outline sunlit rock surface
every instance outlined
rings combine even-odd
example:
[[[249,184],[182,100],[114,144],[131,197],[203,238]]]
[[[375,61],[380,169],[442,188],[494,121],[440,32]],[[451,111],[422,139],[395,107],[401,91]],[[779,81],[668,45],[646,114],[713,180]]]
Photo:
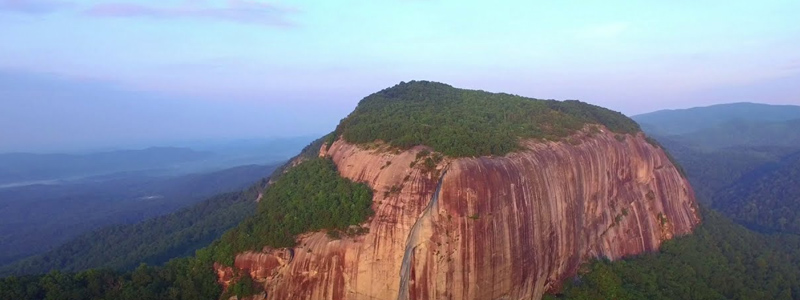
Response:
[[[700,222],[692,188],[660,149],[646,142],[642,134],[619,136],[600,127],[599,131],[587,129],[561,142],[526,141],[524,150],[503,157],[445,158],[433,168],[426,167],[417,154],[426,148],[420,146],[404,152],[383,146],[357,146],[338,140],[328,149],[323,145],[319,155],[332,157],[343,177],[369,184],[374,190],[373,208],[377,214],[368,222],[369,234],[335,240],[320,232],[303,235],[295,249],[267,249],[260,253],[242,253],[235,259],[235,268],[249,272],[254,279],[265,287],[267,299],[537,299],[548,291],[559,290],[562,281],[575,275],[580,264],[596,257],[614,259],[656,250],[664,240],[689,233]],[[231,279],[232,269],[218,268],[221,279]]]

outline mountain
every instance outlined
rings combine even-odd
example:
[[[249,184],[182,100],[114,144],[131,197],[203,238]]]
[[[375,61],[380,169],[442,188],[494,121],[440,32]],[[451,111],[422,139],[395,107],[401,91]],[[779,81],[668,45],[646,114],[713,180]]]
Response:
[[[49,154],[15,153],[0,154],[0,185],[10,185],[14,183],[21,186],[26,182],[31,182],[64,179],[122,172],[139,171],[151,169],[168,169],[183,164],[200,161],[213,157],[214,153],[197,151],[188,148],[166,147],[155,147],[142,150],[126,150],[85,154]]]
[[[733,103],[729,104],[722,104],[704,107],[698,107],[686,109],[664,110],[638,115],[631,117],[636,121],[649,133],[665,136],[672,135],[679,135],[715,127],[733,121],[739,121],[760,123],[765,122],[779,122],[800,119],[800,106],[788,105],[774,105],[754,103]]]
[[[36,274],[56,270],[74,272],[95,268],[122,270],[130,270],[142,263],[160,265],[173,258],[191,256],[195,250],[206,246],[226,231],[254,213],[264,187],[268,185],[269,178],[279,178],[287,166],[244,166],[218,173],[223,175],[220,179],[244,175],[232,171],[253,169],[259,174],[272,173],[269,177],[265,178],[243,190],[215,195],[201,202],[169,214],[145,220],[139,223],[109,226],[83,234],[45,253],[28,258],[0,268],[0,276]],[[215,186],[213,177],[201,175],[191,175],[198,178],[189,181],[207,188]],[[321,139],[306,147],[297,157],[308,157],[310,148],[318,149],[322,142]],[[173,180],[168,184],[176,184]]]
[[[270,237],[271,219],[300,214],[311,219],[318,215],[289,210],[282,216],[270,216],[267,207],[252,221],[233,229],[201,256],[214,258],[217,272],[229,291],[243,290],[241,281],[258,283],[254,291],[264,290],[270,299],[362,299],[424,299],[429,298],[492,299],[505,295],[512,298],[537,298],[560,287],[562,281],[575,275],[583,262],[592,257],[619,258],[657,250],[663,241],[689,233],[700,221],[691,188],[661,148],[648,142],[634,122],[618,113],[577,101],[564,102],[537,100],[517,96],[459,89],[433,82],[403,83],[364,98],[352,114],[343,120],[319,152],[321,157],[329,158],[342,178],[367,185],[372,191],[372,217],[363,222],[345,222],[332,228],[346,228],[353,223],[362,226],[361,234],[341,234],[315,228],[286,243],[279,235],[254,242],[250,237]],[[267,192],[267,196],[285,184],[302,188],[296,183],[279,180]],[[306,173],[304,165],[316,160],[308,160],[287,171],[286,178],[296,171]],[[279,193],[272,199],[294,205]]]
[[[800,234],[800,151],[787,156],[776,162],[764,164],[757,169],[746,174],[729,186],[719,192],[715,197],[716,207],[733,219],[760,230],[788,232]]]
[[[546,292],[559,290],[564,281],[575,276],[584,262],[601,257],[613,260],[658,250],[664,242],[690,233],[701,221],[691,186],[657,143],[643,135],[636,123],[619,113],[577,101],[561,102],[454,88],[445,84],[415,81],[394,86],[364,98],[352,114],[343,120],[332,134],[307,148],[271,178],[255,213],[191,258],[171,260],[163,267],[140,266],[128,274],[94,270],[72,274],[56,273],[0,280],[4,297],[18,298],[75,295],[107,299],[205,299],[253,296],[272,299],[449,299],[540,298]]]
[[[701,201],[736,221],[753,229],[765,232],[781,231],[800,234],[800,224],[796,223],[794,211],[799,208],[796,174],[800,174],[800,166],[797,162],[800,151],[800,115],[796,114],[800,106],[776,106],[761,104],[730,104],[668,112],[671,119],[678,121],[692,118],[699,111],[711,116],[715,124],[699,126],[692,131],[687,127],[686,133],[661,136],[654,134],[686,168],[689,177],[696,188]],[[665,127],[654,127],[652,132],[666,132],[672,125],[665,123],[655,123]],[[657,113],[633,117],[640,120],[667,113]],[[745,115],[745,109],[750,109],[751,113]]]
[[[685,142],[693,145],[701,149],[714,150],[735,147],[765,147],[769,146],[780,147],[800,147],[800,118],[794,120],[765,122],[749,121],[738,119],[718,124],[714,126],[679,135]]]
[[[142,263],[160,265],[173,258],[192,255],[195,250],[206,246],[212,241],[253,213],[259,193],[265,183],[258,183],[243,191],[219,194],[201,202],[170,214],[149,219],[133,224],[115,225],[84,233],[49,251],[0,268],[0,276],[37,274],[57,270],[75,272],[95,268],[108,268],[118,270],[131,270]]]
[[[598,260],[584,267],[577,278],[567,283],[565,289],[548,298],[557,299],[797,299],[800,294],[800,234],[797,212],[800,193],[800,145],[797,141],[797,107],[732,104],[657,113],[670,115],[660,126],[641,125],[657,138],[685,168],[688,177],[698,193],[698,199],[715,210],[703,209],[703,224],[691,235],[665,242],[659,252],[615,262]],[[691,123],[697,112],[705,112],[708,122]],[[729,109],[732,107],[752,108],[751,112]],[[682,127],[683,131],[674,132],[675,126]],[[646,118],[634,116],[639,121]]]
[[[180,147],[154,147],[138,150],[120,150],[73,154],[58,153],[52,154],[22,153],[0,153],[0,189],[12,187],[40,184],[60,184],[78,181],[93,177],[125,173],[136,173],[149,176],[172,176],[216,171],[242,165],[258,165],[271,164],[286,160],[314,139],[309,137],[287,137],[262,139],[182,142]]]
[[[703,222],[693,234],[665,242],[660,251],[619,261],[597,260],[583,267],[579,276],[568,282],[563,290],[554,295],[549,295],[544,298],[550,300],[561,299],[612,299],[627,300],[650,299],[662,300],[679,299],[775,299],[788,300],[797,299],[800,292],[800,236],[781,234],[761,234],[736,224],[715,211],[703,210]]]
[[[231,168],[214,172],[176,176],[149,176],[136,173],[125,173],[94,177],[77,182],[54,185],[31,185],[0,189],[0,266],[22,258],[47,251],[88,231],[111,225],[129,224],[168,213],[199,202],[218,193],[240,190],[268,175],[277,165],[267,166],[251,165]]]

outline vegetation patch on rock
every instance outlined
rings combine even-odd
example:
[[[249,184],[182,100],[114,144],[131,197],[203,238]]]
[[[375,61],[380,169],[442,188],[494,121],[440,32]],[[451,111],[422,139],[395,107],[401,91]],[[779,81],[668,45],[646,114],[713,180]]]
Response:
[[[564,101],[532,99],[514,95],[473,90],[460,89],[441,83],[422,81],[412,81],[394,86],[371,95],[361,100],[354,112],[340,122],[334,133],[328,140],[329,144],[340,136],[350,143],[365,144],[379,140],[398,148],[408,148],[418,145],[426,145],[447,156],[458,157],[504,155],[520,148],[519,139],[530,138],[556,140],[567,136],[583,128],[587,124],[600,124],[619,134],[640,132],[638,124],[621,113],[575,100]]]
[[[210,246],[209,250],[213,260],[231,266],[236,254],[246,251],[258,251],[265,247],[278,248],[295,246],[296,236],[302,233],[321,230],[336,230],[346,232],[351,225],[358,225],[366,221],[373,213],[371,208],[372,198],[372,191],[367,185],[353,182],[340,176],[333,161],[326,158],[311,158],[290,169],[266,191],[259,205],[257,214],[245,220],[238,226],[228,232]]]

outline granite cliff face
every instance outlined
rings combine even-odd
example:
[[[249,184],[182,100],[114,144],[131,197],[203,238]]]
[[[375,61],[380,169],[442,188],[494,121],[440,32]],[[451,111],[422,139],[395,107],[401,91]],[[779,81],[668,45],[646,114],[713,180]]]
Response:
[[[641,133],[625,135],[615,134],[601,126],[590,125],[560,142],[524,141],[524,149],[501,157],[443,158],[434,165],[422,163],[429,149],[419,146],[403,151],[383,145],[369,147],[351,144],[339,138],[328,148],[322,145],[319,155],[333,158],[341,176],[367,184],[374,190],[373,207],[376,215],[367,222],[369,234],[334,241],[321,231],[300,236],[297,248],[241,253],[235,259],[234,268],[247,272],[266,290],[266,299],[538,299],[547,291],[558,290],[563,280],[576,274],[581,263],[596,257],[615,259],[658,249],[663,241],[689,233],[700,221],[692,189],[661,149],[647,142]],[[232,279],[233,269],[217,266],[222,284]]]

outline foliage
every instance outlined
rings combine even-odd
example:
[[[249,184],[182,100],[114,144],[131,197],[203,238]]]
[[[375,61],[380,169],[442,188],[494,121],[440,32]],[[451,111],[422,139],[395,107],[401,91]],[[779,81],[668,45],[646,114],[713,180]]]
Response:
[[[767,164],[745,175],[730,186],[719,192],[715,197],[719,209],[735,220],[759,230],[788,232],[800,234],[800,151],[775,163]]]
[[[711,211],[705,211],[704,223],[691,235],[665,242],[660,252],[615,262],[600,259],[586,266],[583,274],[567,284],[560,295],[549,298],[568,299],[792,299],[800,294],[800,237],[789,235],[762,235],[735,224],[718,213]]]
[[[257,214],[245,220],[238,226],[228,232],[209,247],[214,260],[232,266],[234,254],[249,250],[260,250],[266,246],[275,248],[295,246],[295,235],[306,232],[326,229],[331,230],[347,230],[349,226],[361,224],[374,213],[371,208],[372,192],[368,186],[340,177],[331,159],[319,158],[309,159],[290,169],[266,191],[259,206]]]
[[[106,270],[90,270],[77,273],[64,273],[57,271],[53,271],[44,275],[16,277],[9,277],[0,279],[0,299],[105,299],[157,300],[164,299],[179,299],[183,300],[206,299],[217,299],[221,292],[221,288],[216,282],[216,276],[210,265],[199,260],[190,258],[172,260],[163,267],[153,267],[142,265],[131,272],[122,273]]]
[[[217,299],[223,291],[217,283],[213,265],[215,261],[231,264],[235,253],[265,246],[278,247],[295,245],[295,234],[310,231],[327,229],[338,234],[343,233],[349,236],[365,233],[368,229],[356,225],[363,223],[371,214],[371,191],[366,185],[352,182],[339,176],[332,161],[316,157],[314,148],[318,150],[324,140],[320,139],[305,149],[298,157],[306,160],[293,167],[284,166],[280,172],[276,171],[278,179],[265,192],[255,215],[247,219],[208,247],[196,251],[195,257],[172,259],[162,267],[151,267],[144,264],[132,271],[123,273],[117,271],[93,269],[76,273],[63,273],[56,270],[44,275],[0,278],[0,299]],[[241,297],[258,293],[255,283],[245,273],[226,292]],[[236,194],[225,194],[217,197],[235,201],[242,199]],[[247,197],[253,197],[257,192],[257,186],[244,192]],[[175,221],[174,217],[163,220]],[[202,230],[198,226],[190,229]],[[216,211],[220,208],[209,208]]]
[[[503,155],[519,148],[519,138],[558,139],[573,133],[589,123],[601,124],[618,133],[633,133],[639,131],[638,124],[619,113],[578,101],[539,100],[506,94],[453,88],[446,84],[422,81],[413,81],[408,83],[402,83],[369,96],[361,100],[354,112],[341,121],[334,133],[335,137],[341,136],[349,142],[364,144],[380,140],[396,147],[407,148],[417,145],[426,145],[443,154],[454,157],[490,155]]]
[[[227,299],[231,297],[231,296],[235,296],[239,299],[257,294],[259,291],[249,273],[247,272],[242,272],[241,274],[222,296],[221,299]]]
[[[92,232],[111,226],[117,231],[126,227],[125,234],[130,233],[128,225],[176,212],[199,203],[221,193],[243,190],[268,174],[276,166],[248,165],[211,172],[165,177],[155,177],[142,173],[133,172],[92,178],[69,184],[37,185],[0,189],[0,263],[1,267],[25,258],[50,252],[61,245],[69,243],[78,253],[86,249],[71,242],[77,239],[93,243],[94,239],[87,239],[84,234],[99,236]],[[102,265],[102,260],[86,266],[95,267]],[[104,237],[111,232],[98,233]],[[134,267],[139,263],[135,261],[129,266]]]
[[[72,271],[80,271],[92,268],[108,268],[116,270],[130,270],[142,263],[160,265],[172,258],[191,255],[198,249],[207,245],[240,222],[255,211],[258,192],[266,183],[262,181],[241,192],[220,194],[200,203],[172,214],[147,220],[137,224],[112,226],[85,234],[45,254],[30,258],[0,270],[0,275],[18,275],[44,273],[51,270]]]

